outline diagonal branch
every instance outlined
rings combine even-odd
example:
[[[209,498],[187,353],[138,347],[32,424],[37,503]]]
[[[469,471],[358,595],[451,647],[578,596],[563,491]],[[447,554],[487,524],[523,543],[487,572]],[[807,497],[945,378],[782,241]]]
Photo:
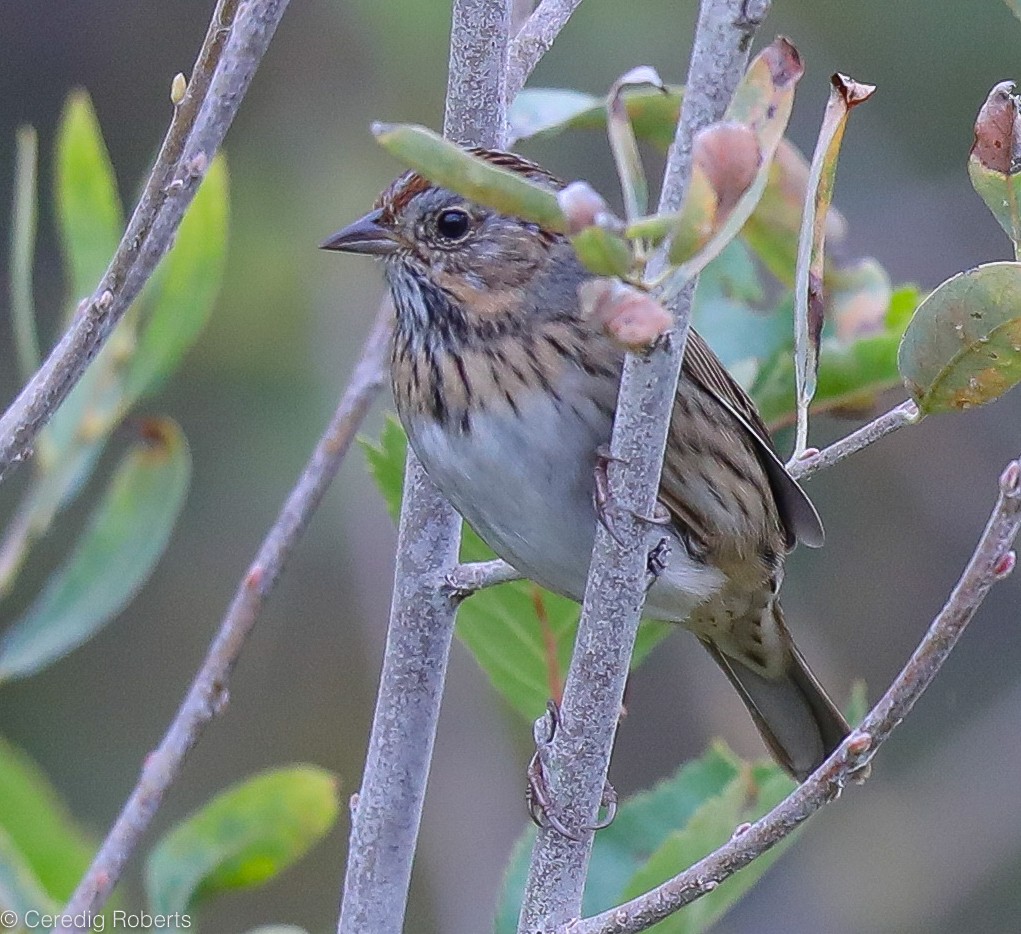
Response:
[[[555,801],[560,802],[560,821],[573,828],[590,828],[594,824],[603,791],[633,645],[644,598],[648,524],[636,517],[653,515],[670,414],[686,339],[694,282],[679,294],[672,310],[676,316],[675,340],[641,358],[629,353],[624,369],[611,445],[610,495],[620,508],[614,536],[598,527],[579,629],[557,729],[537,752]],[[696,131],[721,117],[745,68],[752,37],[769,8],[769,0],[702,0],[681,114],[664,181],[659,210],[677,210],[690,174],[692,141]],[[593,837],[588,830],[573,840],[550,828],[540,828],[533,850],[518,929],[522,933],[550,929],[578,917]],[[665,264],[662,254],[650,264],[649,275],[654,278]]]
[[[206,726],[226,705],[229,678],[246,640],[289,557],[336,474],[367,411],[384,383],[384,363],[388,346],[392,311],[389,303],[384,303],[332,420],[238,588],[209,651],[164,738],[154,752],[147,757],[140,778],[65,910],[64,917],[91,918],[102,906],[118,882],[126,864],[170,788],[179,775],[185,759]],[[57,930],[88,930],[80,927],[64,927]]]
[[[819,471],[830,468],[847,457],[860,451],[904,426],[917,423],[921,417],[917,406],[912,400],[907,400],[821,451],[806,449],[800,457],[793,458],[787,465],[788,470],[795,479],[804,479]]]
[[[75,385],[167,252],[182,218],[237,111],[289,0],[219,0],[182,102],[177,106],[166,136],[142,194],[111,263],[93,295],[82,302],[67,332],[0,420],[0,480],[12,465],[29,456],[36,436]]]
[[[782,840],[819,809],[835,799],[907,715],[935,677],[993,585],[1012,573],[1016,559],[1011,547],[1021,528],[1021,465],[1015,459],[1001,473],[998,499],[975,551],[941,611],[933,621],[918,647],[882,698],[832,756],[815,773],[780,804],[741,833],[685,871],[652,890],[613,910],[559,928],[556,934],[637,934],[715,888],[723,881]]]
[[[520,91],[536,66],[549,49],[582,0],[540,0],[539,4],[522,26],[511,42],[508,51],[507,82],[506,98],[509,105]]]

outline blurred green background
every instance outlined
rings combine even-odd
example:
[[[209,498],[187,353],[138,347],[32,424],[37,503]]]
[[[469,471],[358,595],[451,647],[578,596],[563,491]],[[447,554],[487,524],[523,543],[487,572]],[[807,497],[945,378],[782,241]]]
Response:
[[[165,559],[138,600],[98,638],[42,675],[0,690],[0,732],[29,751],[55,781],[80,819],[98,835],[104,833],[177,705],[241,576],[330,413],[374,313],[381,279],[370,263],[320,253],[317,241],[364,210],[400,167],[377,149],[366,129],[372,118],[441,124],[449,11],[446,0],[295,0],[227,140],[232,194],[231,242],[225,284],[211,326],[152,409],[179,419],[191,443],[195,470],[190,497]],[[717,929],[728,932],[973,932],[1016,930],[1021,894],[1014,882],[1021,865],[1019,617],[1020,581],[1012,580],[994,590],[940,679],[877,760],[873,779],[812,822],[797,845]],[[851,118],[835,198],[849,220],[851,251],[878,256],[896,282],[914,280],[929,288],[962,268],[1007,256],[1008,242],[969,185],[965,164],[975,114],[992,85],[1015,75],[1021,28],[1000,0],[935,4],[928,0],[777,0],[763,35],[786,34],[797,44],[807,63],[790,135],[810,153],[833,70],[879,85],[878,95]],[[809,488],[828,526],[828,547],[792,557],[784,590],[788,619],[824,682],[842,697],[855,677],[865,677],[874,699],[898,670],[964,565],[994,499],[996,476],[1020,443],[1021,395],[977,412],[929,419],[812,481]],[[340,773],[344,796],[357,789],[385,630],[395,533],[354,451],[253,635],[233,680],[229,711],[210,728],[155,822],[163,830],[226,784],[266,766],[309,760]],[[191,67],[213,4],[194,0],[4,0],[0,6],[0,217],[7,218],[15,127],[30,121],[41,133],[43,205],[35,285],[43,335],[51,342],[63,298],[48,169],[54,129],[66,93],[78,85],[92,93],[126,200],[131,200],[170,118],[170,78]],[[531,731],[501,706],[463,648],[454,652],[425,816],[407,930],[473,934],[487,930],[505,858],[525,822],[521,793]],[[689,636],[673,635],[633,679],[611,777],[623,795],[652,783],[719,734],[745,755],[760,752],[741,704]],[[653,63],[668,81],[683,81],[695,9],[694,0],[586,0],[531,82],[600,92],[635,63]],[[326,841],[272,887],[217,903],[203,928],[228,934],[271,920],[333,930],[348,829],[344,818]],[[586,177],[606,192],[614,188],[607,146],[595,133],[531,145],[525,150],[565,177]],[[78,508],[36,552],[9,609],[13,614],[64,552],[85,511]],[[0,399],[11,399],[17,387],[5,290],[0,298]],[[27,471],[0,489],[0,523],[10,512]],[[818,421],[815,444],[843,435],[854,423]],[[384,403],[364,430],[375,434]]]

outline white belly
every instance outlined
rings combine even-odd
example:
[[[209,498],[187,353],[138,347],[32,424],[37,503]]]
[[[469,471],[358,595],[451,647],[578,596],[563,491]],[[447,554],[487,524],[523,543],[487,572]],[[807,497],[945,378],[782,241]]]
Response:
[[[416,418],[404,422],[410,441],[431,478],[486,543],[525,576],[551,590],[580,601],[584,593],[597,521],[593,500],[596,448],[609,442],[610,419],[588,399],[572,410],[538,393],[519,402],[519,417],[507,410],[474,414],[471,433],[461,434],[442,429],[434,422]],[[669,527],[649,525],[648,549],[668,538],[667,566],[650,590],[645,616],[682,623],[694,607],[722,586],[724,576],[714,568],[693,562],[677,535]]]

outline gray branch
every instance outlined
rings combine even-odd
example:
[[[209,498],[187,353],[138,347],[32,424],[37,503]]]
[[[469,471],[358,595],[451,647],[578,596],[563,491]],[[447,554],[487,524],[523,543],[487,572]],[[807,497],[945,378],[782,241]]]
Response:
[[[348,385],[331,421],[238,588],[216,636],[171,725],[156,750],[147,757],[140,778],[64,911],[64,916],[90,916],[100,910],[119,879],[130,856],[150,824],[165,795],[179,775],[185,759],[210,721],[227,706],[229,678],[243,647],[286,562],[336,474],[367,411],[383,384],[392,310],[385,302]],[[60,931],[89,929],[62,927]]]
[[[803,479],[819,471],[833,466],[845,458],[867,447],[904,426],[916,423],[920,417],[918,409],[913,401],[907,400],[849,435],[819,452],[808,448],[801,457],[793,458],[787,465],[789,471],[795,479]]]
[[[402,930],[413,862],[458,602],[447,580],[457,570],[461,519],[430,482],[413,452],[409,448],[401,514],[394,588],[384,661],[361,789],[352,802],[352,827],[338,934],[398,934]],[[504,139],[506,120],[506,58],[511,16],[511,0],[454,0],[444,135],[459,143],[499,148]]]
[[[152,171],[112,261],[93,295],[82,302],[66,334],[0,420],[0,480],[11,466],[29,456],[37,434],[68,395],[167,252],[181,220],[236,113],[289,0],[219,0],[183,100],[177,108]]]
[[[559,726],[539,753],[563,822],[574,829],[593,826],[603,791],[632,649],[644,599],[646,567],[645,523],[633,516],[653,515],[670,414],[682,359],[694,282],[676,298],[676,340],[644,357],[627,355],[611,445],[610,492],[621,516],[613,537],[599,527],[572,664],[565,687]],[[679,125],[665,175],[660,210],[676,210],[690,174],[692,138],[700,128],[721,117],[746,66],[751,39],[768,10],[769,0],[702,0]],[[539,830],[534,846],[518,928],[520,933],[549,930],[579,917],[593,833],[585,831],[574,841],[549,828]],[[657,273],[656,263],[650,263],[650,276]]]
[[[351,799],[351,833],[338,934],[398,934],[402,930],[413,861],[457,608],[445,584],[448,575],[458,562],[460,519],[431,483],[410,449],[406,467],[391,612],[378,696],[360,792]]]
[[[775,808],[711,854],[668,881],[629,902],[597,916],[560,927],[556,934],[637,934],[710,891],[733,874],[785,838],[820,808],[839,797],[843,789],[856,778],[853,773],[867,763],[905,717],[938,673],[993,585],[1011,573],[1016,559],[1011,548],[1021,528],[1021,464],[1013,460],[1001,474],[997,501],[984,531],[960,579],[917,648],[885,694],[834,754],[810,777]]]
[[[520,91],[537,64],[549,50],[575,10],[582,0],[540,0],[539,4],[522,26],[511,42],[508,51],[507,86],[507,100],[509,105]]]
[[[515,580],[521,579],[522,575],[509,564],[501,559],[488,561],[459,564],[448,576],[446,583],[452,598],[459,601],[482,589]]]

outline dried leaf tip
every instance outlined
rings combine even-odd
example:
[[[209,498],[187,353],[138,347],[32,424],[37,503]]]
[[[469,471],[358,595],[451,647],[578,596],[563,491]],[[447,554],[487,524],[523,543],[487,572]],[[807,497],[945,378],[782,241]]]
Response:
[[[666,94],[670,91],[654,67],[646,65],[641,65],[630,69],[615,82],[611,89],[610,97],[616,99],[624,88],[645,85],[649,85]]]
[[[831,78],[831,84],[841,95],[846,106],[850,109],[866,101],[872,97],[877,89],[876,86],[860,82],[840,73],[835,73]]]
[[[998,84],[991,90],[976,119],[974,130],[974,139],[971,154],[984,168],[1005,175],[1015,175],[1019,169],[1019,151],[1021,147],[1021,102],[1015,92],[1015,82],[1006,81]]]
[[[780,89],[799,80],[804,72],[804,65],[799,52],[792,42],[784,36],[778,36],[761,54],[763,59],[768,66],[773,83]]]

